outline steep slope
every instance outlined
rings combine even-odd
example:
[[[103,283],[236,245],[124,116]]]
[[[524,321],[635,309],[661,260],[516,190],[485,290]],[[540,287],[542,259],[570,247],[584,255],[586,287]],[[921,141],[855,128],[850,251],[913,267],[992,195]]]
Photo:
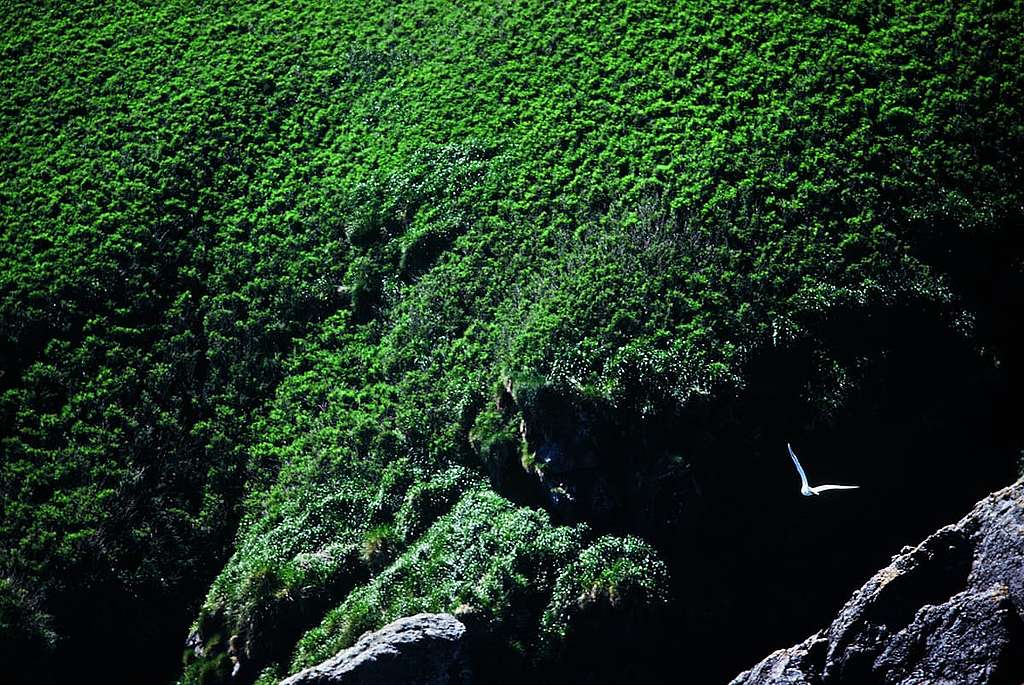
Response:
[[[667,608],[683,642],[729,626],[742,602],[760,596],[743,569],[795,515],[811,541],[843,528],[858,542],[827,561],[854,578],[908,538],[932,527],[944,508],[1009,480],[1020,439],[1008,407],[1020,387],[1022,65],[1022,3],[687,2],[256,2],[244,3],[9,3],[2,23],[0,240],[0,619],[5,633],[2,677],[37,682],[100,670],[108,681],[168,680],[176,673],[189,622],[198,612],[185,680],[225,678],[232,656],[270,678],[293,671],[405,613],[467,609],[496,652],[494,666],[511,678],[548,660],[578,669],[601,644],[643,651]],[[794,438],[821,456],[816,473],[858,477],[881,494],[866,507],[799,514],[760,485],[788,486],[790,473],[774,470],[776,446]],[[936,444],[975,448],[971,470],[931,460]],[[825,616],[783,614],[775,634],[805,634]],[[921,508],[906,499],[923,472],[944,500]],[[901,521],[876,541],[855,522]],[[767,570],[762,581],[796,593],[785,572]],[[817,589],[821,611],[849,584]],[[725,654],[707,655],[715,673],[735,672]],[[797,560],[816,554],[794,536],[786,544]],[[116,666],[89,657],[119,644]],[[743,653],[764,653],[752,636]]]

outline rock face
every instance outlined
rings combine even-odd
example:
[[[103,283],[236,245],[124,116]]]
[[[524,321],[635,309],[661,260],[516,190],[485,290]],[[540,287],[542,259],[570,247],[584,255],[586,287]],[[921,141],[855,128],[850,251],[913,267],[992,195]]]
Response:
[[[852,596],[830,627],[796,646],[780,650],[732,681],[732,685],[922,685],[926,683],[956,685],[1017,685],[1024,682],[1024,480],[978,502],[972,512],[957,524],[942,528],[915,548],[905,549]]]
[[[377,685],[385,682],[391,685],[468,685],[470,677],[465,655],[465,626],[451,614],[420,614],[398,620],[377,631],[364,635],[352,646],[323,663],[300,672],[282,681],[281,685]]]

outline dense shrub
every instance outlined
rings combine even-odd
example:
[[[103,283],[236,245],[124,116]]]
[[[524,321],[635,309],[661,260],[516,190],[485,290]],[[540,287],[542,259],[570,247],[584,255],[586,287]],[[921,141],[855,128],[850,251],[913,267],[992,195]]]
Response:
[[[51,666],[93,664],[96,649],[125,640],[124,680],[156,679],[177,667],[181,629],[195,613],[220,617],[223,634],[246,633],[253,660],[284,663],[306,630],[296,663],[306,663],[399,611],[475,602],[499,625],[511,611],[530,616],[514,640],[536,644],[542,611],[523,579],[549,589],[584,535],[482,494],[476,472],[506,492],[523,473],[518,419],[543,395],[642,417],[677,416],[743,392],[757,361],[790,352],[800,358],[799,393],[811,421],[840,414],[862,360],[884,356],[878,336],[822,332],[878,312],[927,311],[947,335],[968,336],[991,367],[1019,369],[1020,252],[1024,18],[1020,3],[780,1],[438,3],[433,0],[248,3],[121,5],[98,2],[43,4],[17,0],[6,7],[0,42],[0,542],[0,575],[39,592],[24,628],[32,641],[57,633],[69,655]],[[622,567],[622,591],[654,599],[638,562]],[[511,378],[516,410],[491,409],[494,386]],[[461,510],[440,515],[455,500],[490,506],[499,524]],[[544,629],[558,635],[575,610],[564,597]],[[455,550],[499,549],[495,569]],[[510,530],[538,535],[525,552],[501,536]],[[477,598],[467,579],[487,579]],[[480,541],[459,537],[474,522]]]
[[[396,517],[396,527],[398,535],[407,542],[413,542],[430,527],[438,518],[447,513],[465,492],[475,489],[479,484],[479,476],[463,467],[455,466],[428,480],[415,484],[407,491],[404,502]]]
[[[556,581],[551,600],[542,618],[542,632],[549,639],[564,639],[577,616],[592,611],[599,605],[620,614],[615,620],[623,621],[632,614],[640,613],[667,604],[668,571],[653,549],[641,540],[631,537],[622,538],[602,537],[581,552],[578,559],[564,569]]]
[[[664,602],[667,577],[664,566],[651,549],[636,539],[602,538],[587,548],[591,534],[587,526],[552,527],[546,515],[527,508],[518,508],[489,491],[477,489],[464,496],[451,512],[441,518],[393,564],[369,583],[359,587],[299,642],[291,670],[317,663],[353,643],[365,631],[375,629],[402,616],[423,611],[444,611],[470,614],[475,629],[504,644],[517,646],[524,661],[535,659],[542,653],[540,635],[553,644],[563,637],[575,617],[568,606],[575,599],[570,597],[582,583],[597,601],[628,604],[639,614]]]

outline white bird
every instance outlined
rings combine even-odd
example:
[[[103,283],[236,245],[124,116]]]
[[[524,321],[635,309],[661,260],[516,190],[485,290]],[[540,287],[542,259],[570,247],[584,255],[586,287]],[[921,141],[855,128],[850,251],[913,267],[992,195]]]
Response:
[[[792,449],[790,444],[787,443],[787,448],[794,464],[802,481],[800,493],[804,496],[818,495],[825,491],[832,490],[841,490],[856,489],[860,487],[855,485],[837,485],[829,484],[812,487],[809,484],[805,473],[796,455]]]

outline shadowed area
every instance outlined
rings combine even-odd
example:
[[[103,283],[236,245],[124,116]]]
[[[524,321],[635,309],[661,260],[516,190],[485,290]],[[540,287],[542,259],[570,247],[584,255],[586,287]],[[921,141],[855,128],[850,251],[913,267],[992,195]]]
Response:
[[[567,522],[576,516],[616,533],[633,532],[646,536],[666,558],[672,577],[673,604],[658,624],[639,631],[604,627],[600,638],[590,633],[584,649],[551,682],[586,668],[591,678],[614,683],[642,663],[648,679],[657,682],[723,683],[773,650],[798,642],[828,623],[852,592],[899,551],[953,520],[983,496],[1015,479],[1015,432],[1007,372],[942,325],[932,311],[910,309],[845,316],[819,329],[829,349],[862,356],[837,411],[829,415],[806,402],[807,387],[821,378],[812,344],[765,352],[752,363],[748,388],[728,403],[718,403],[676,418],[636,419],[634,434],[621,415],[594,408],[585,409],[547,397],[541,404],[548,414],[536,418],[548,440],[569,452],[586,453],[586,458],[562,457],[562,461],[592,465],[563,479],[590,494],[598,471],[611,492],[609,509],[548,505]],[[861,489],[802,497],[799,477],[785,449],[792,441],[812,483],[856,483]],[[638,478],[678,450],[690,465],[682,474],[665,471],[665,478]],[[944,587],[958,581],[942,576],[933,585]]]

